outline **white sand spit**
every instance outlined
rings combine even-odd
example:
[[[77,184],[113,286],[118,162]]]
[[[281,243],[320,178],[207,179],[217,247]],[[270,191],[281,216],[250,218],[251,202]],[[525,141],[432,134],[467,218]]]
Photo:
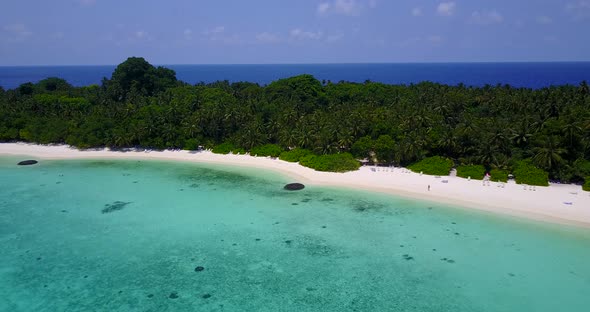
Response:
[[[146,159],[171,160],[253,167],[274,170],[287,175],[296,181],[310,185],[336,186],[380,192],[454,205],[472,209],[476,209],[557,223],[564,223],[590,227],[590,193],[582,191],[581,186],[571,185],[552,185],[548,187],[536,187],[534,191],[514,183],[500,184],[493,182],[484,186],[482,181],[465,179],[449,176],[439,178],[410,172],[402,168],[389,168],[377,170],[373,167],[361,167],[358,171],[343,173],[333,173],[319,172],[296,164],[274,159],[244,155],[222,155],[214,154],[209,151],[192,152],[186,151],[112,151],[108,149],[80,150],[64,145],[52,145],[48,146],[22,143],[1,143],[0,148],[0,155],[18,155],[41,159],[100,159],[109,158],[114,159]]]

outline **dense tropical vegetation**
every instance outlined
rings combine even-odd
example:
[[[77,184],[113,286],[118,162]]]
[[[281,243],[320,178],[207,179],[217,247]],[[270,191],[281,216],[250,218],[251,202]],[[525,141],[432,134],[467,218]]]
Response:
[[[490,176],[490,180],[494,181],[503,182],[507,182],[509,178],[509,174],[506,170],[495,168],[489,172]]]
[[[485,175],[486,171],[485,167],[481,165],[461,165],[456,168],[458,177],[475,179],[478,180],[483,180]]]
[[[437,156],[452,160],[454,166],[470,165],[516,173],[517,165],[526,159],[527,168],[536,168],[547,172],[549,178],[569,182],[582,182],[590,173],[590,93],[588,84],[583,82],[578,86],[554,86],[537,90],[498,85],[481,87],[450,86],[427,82],[409,85],[388,85],[369,81],[358,83],[319,81],[308,74],[275,81],[266,86],[245,82],[230,83],[226,81],[189,85],[177,80],[174,71],[151,65],[141,58],[131,58],[117,67],[110,79],[105,78],[100,85],[74,87],[60,78],[49,78],[34,84],[26,83],[13,90],[0,89],[0,141],[26,141],[40,143],[65,143],[82,148],[107,146],[112,148],[141,147],[160,149],[196,149],[200,146],[212,148],[222,144],[225,152],[245,152],[264,146],[263,151],[272,149],[272,155],[295,148],[313,152],[296,158],[350,153],[355,157],[383,164],[410,165],[428,157]]]
[[[438,156],[433,156],[421,160],[413,164],[411,164],[408,168],[413,171],[418,173],[430,175],[435,175],[439,176],[448,175],[451,170],[453,166],[453,161],[449,158]]]

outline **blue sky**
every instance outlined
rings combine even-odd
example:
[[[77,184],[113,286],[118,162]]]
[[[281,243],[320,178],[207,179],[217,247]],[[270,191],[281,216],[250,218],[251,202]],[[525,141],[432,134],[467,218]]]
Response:
[[[141,56],[156,64],[310,63],[387,62],[472,62],[507,61],[590,61],[590,0],[292,0],[2,0],[0,7],[0,65],[49,65],[118,64],[129,56]]]

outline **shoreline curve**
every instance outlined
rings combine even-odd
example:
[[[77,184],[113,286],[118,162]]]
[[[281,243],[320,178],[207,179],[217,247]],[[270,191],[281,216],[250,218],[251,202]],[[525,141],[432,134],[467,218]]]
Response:
[[[393,168],[365,166],[356,171],[343,173],[321,172],[293,163],[265,157],[256,157],[248,155],[221,155],[206,151],[166,150],[162,151],[130,149],[124,150],[95,149],[81,150],[65,145],[42,145],[23,143],[0,143],[0,156],[30,156],[45,160],[70,159],[134,159],[180,161],[187,162],[219,164],[242,167],[268,169],[309,185],[350,188],[457,206],[464,209],[472,209],[546,222],[590,228],[590,193],[582,191],[581,185],[551,185],[547,187],[536,187],[534,191],[513,182],[504,184],[492,183],[488,186],[484,186],[482,181],[465,179],[451,176],[440,178],[411,172],[404,168]]]

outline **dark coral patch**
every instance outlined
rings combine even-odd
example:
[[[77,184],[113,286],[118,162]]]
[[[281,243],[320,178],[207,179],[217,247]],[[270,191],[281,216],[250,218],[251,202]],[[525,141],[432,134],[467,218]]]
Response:
[[[16,165],[22,166],[33,165],[38,163],[38,161],[36,160],[23,160],[25,161],[21,161]]]
[[[305,188],[305,186],[303,184],[299,183],[290,183],[284,186],[285,191],[286,190],[293,191],[297,190],[301,190]]]
[[[103,214],[110,213],[124,209],[128,204],[131,204],[131,202],[128,202],[116,201],[110,204],[105,204],[105,206],[101,211]]]

